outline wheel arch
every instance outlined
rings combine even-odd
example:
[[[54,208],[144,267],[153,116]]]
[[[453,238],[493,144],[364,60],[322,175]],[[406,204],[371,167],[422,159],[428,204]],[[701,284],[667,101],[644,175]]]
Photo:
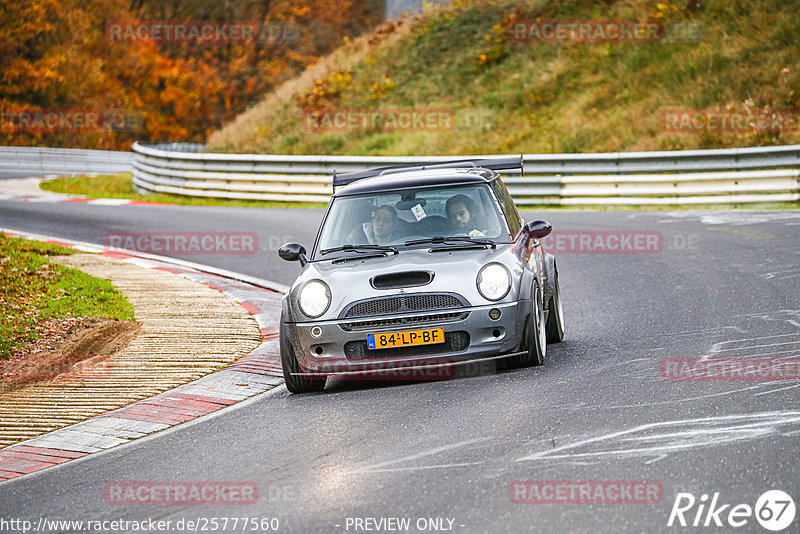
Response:
[[[543,299],[545,308],[549,307],[550,298],[555,294],[557,266],[555,257],[551,254],[545,254],[544,263],[544,285],[543,292],[544,292]]]
[[[525,268],[522,274],[520,284],[519,300],[531,300],[533,292],[534,283],[538,283],[535,274],[532,270]]]

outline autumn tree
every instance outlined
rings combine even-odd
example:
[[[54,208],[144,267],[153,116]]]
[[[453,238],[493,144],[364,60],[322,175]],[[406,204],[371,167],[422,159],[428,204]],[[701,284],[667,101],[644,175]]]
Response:
[[[65,146],[127,149],[134,139],[148,142],[180,140],[201,141],[214,129],[257,101],[265,92],[298,73],[340,44],[345,36],[352,37],[374,26],[382,17],[382,3],[321,0],[212,0],[204,2],[181,0],[4,0],[0,8],[0,114],[0,144]],[[106,25],[110,21],[134,23],[138,21],[255,21],[262,30],[259,38],[242,43],[172,43],[148,41],[134,42],[109,38]],[[101,128],[64,131],[23,127],[8,118],[14,110],[82,110],[102,110],[106,119]]]

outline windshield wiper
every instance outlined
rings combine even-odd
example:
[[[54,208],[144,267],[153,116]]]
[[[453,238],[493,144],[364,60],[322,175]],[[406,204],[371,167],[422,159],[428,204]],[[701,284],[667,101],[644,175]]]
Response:
[[[358,254],[354,256],[341,256],[336,258],[332,260],[332,264],[342,264],[370,259],[375,258],[383,258],[387,257],[387,252],[376,251],[378,252],[373,252],[361,254]]]
[[[404,242],[406,246],[421,244],[450,244],[448,243],[456,244],[467,243],[488,246],[494,249],[497,246],[495,242],[489,239],[483,239],[466,236],[451,236],[447,237],[437,236],[436,237],[412,240]]]
[[[368,251],[374,251],[391,252],[394,254],[398,254],[398,249],[393,246],[362,244],[353,245],[351,244],[346,244],[341,246],[332,248],[324,249],[319,252],[322,256],[334,252],[342,251],[347,252],[356,252],[360,254],[365,252],[360,252],[361,250]]]

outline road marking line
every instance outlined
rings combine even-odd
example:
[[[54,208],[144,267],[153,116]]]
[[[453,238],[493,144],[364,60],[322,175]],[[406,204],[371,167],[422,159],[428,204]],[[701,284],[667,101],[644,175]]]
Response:
[[[349,473],[360,473],[378,471],[385,466],[406,462],[434,455],[445,451],[452,450],[476,443],[493,439],[489,437],[482,437],[463,441],[456,443],[442,446],[412,454],[404,457],[364,467],[349,471]]]
[[[518,459],[519,462],[527,461],[590,458],[598,460],[605,456],[630,457],[662,454],[704,446],[716,445],[728,442],[759,438],[778,433],[777,427],[783,425],[800,424],[800,412],[771,412],[671,421],[645,424],[629,429],[597,436],[543,451],[533,453]],[[646,447],[609,449],[592,452],[575,453],[567,452],[585,446],[605,443],[609,446],[615,446],[614,439],[618,447],[624,441],[647,442],[665,441],[665,444]],[[641,437],[632,436],[637,433],[666,428],[675,427],[680,425],[695,426],[694,428]],[[746,423],[727,427],[722,425],[728,422],[733,423],[739,422]],[[685,438],[682,442],[677,440],[669,444],[670,439],[678,437]]]

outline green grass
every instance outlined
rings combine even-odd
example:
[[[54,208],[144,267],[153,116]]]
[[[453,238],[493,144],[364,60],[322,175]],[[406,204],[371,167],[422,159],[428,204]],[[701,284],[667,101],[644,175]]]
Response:
[[[80,176],[63,178],[42,182],[41,189],[60,193],[84,195],[95,198],[122,198],[160,203],[207,206],[256,207],[270,207],[325,208],[327,204],[321,203],[235,201],[184,197],[169,195],[140,195],[133,189],[129,173],[91,177]],[[667,205],[579,205],[557,206],[547,204],[535,205],[521,205],[519,209],[552,210],[633,210],[718,209],[800,209],[800,201],[796,202],[784,202],[749,204],[713,204],[691,205],[687,204]]]
[[[697,204],[635,205],[598,205],[582,204],[558,206],[544,204],[518,205],[518,210],[523,211],[561,210],[610,211],[640,211],[647,210],[651,211],[700,210],[706,211],[749,210],[800,209],[800,201],[794,202],[777,202],[743,203]]]
[[[800,143],[800,132],[795,129],[776,133],[742,132],[668,132],[660,122],[665,109],[761,109],[800,110],[800,48],[796,45],[798,0],[622,0],[557,2],[540,0],[456,0],[451,8],[435,9],[395,33],[396,38],[349,44],[319,63],[324,66],[283,86],[210,138],[207,151],[281,154],[446,155],[502,153],[540,153],[699,149]],[[316,81],[335,71],[350,72],[349,80],[321,102],[328,109],[443,108],[456,111],[456,127],[446,131],[408,132],[356,131],[304,131],[297,99],[306,99]],[[659,19],[667,26],[697,32],[682,42],[623,43],[552,43],[518,42],[509,36],[514,21],[537,19]],[[376,96],[374,86],[391,79],[391,89]]]
[[[0,360],[8,357],[14,349],[37,339],[37,325],[51,319],[71,317],[97,317],[124,320],[134,320],[134,310],[128,300],[107,281],[93,277],[81,271],[49,262],[48,256],[72,254],[73,250],[56,245],[10,237],[0,232]]]
[[[316,202],[303,203],[297,202],[284,202],[245,200],[232,200],[209,198],[199,198],[165,194],[140,194],[135,190],[130,173],[120,173],[112,175],[63,177],[42,182],[40,186],[43,190],[59,193],[87,196],[93,198],[113,198],[128,199],[147,202],[170,204],[200,206],[243,207],[284,207],[323,208],[328,204]]]

